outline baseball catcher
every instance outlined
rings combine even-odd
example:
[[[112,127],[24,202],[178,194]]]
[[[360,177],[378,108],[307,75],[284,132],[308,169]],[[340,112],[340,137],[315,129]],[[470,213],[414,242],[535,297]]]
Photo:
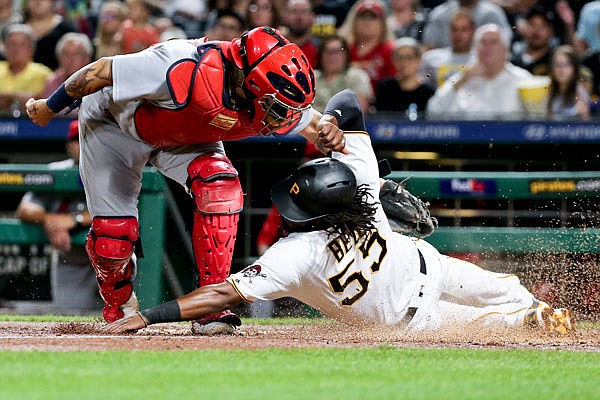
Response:
[[[86,249],[97,276],[100,293],[104,301],[103,314],[105,321],[112,322],[137,312],[138,305],[133,286],[136,269],[134,253],[141,254],[137,205],[143,167],[150,162],[162,173],[182,185],[194,199],[195,208],[192,232],[197,287],[221,283],[229,276],[239,216],[243,206],[243,194],[237,171],[225,153],[222,141],[235,140],[260,135],[301,134],[323,150],[345,151],[342,130],[318,136],[316,128],[321,113],[311,108],[314,97],[314,73],[302,51],[272,27],[258,27],[229,42],[199,40],[172,40],[160,43],[138,53],[101,58],[78,71],[47,99],[29,99],[26,104],[27,113],[34,123],[44,126],[61,110],[81,104],[79,115],[79,129],[81,136],[81,154],[80,171],[93,221],[86,243]],[[238,316],[225,309],[195,320],[191,330],[197,334],[231,333],[241,322]]]

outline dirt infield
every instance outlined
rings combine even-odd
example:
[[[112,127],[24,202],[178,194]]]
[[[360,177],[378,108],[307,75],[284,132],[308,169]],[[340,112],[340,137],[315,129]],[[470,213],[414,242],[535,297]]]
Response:
[[[21,351],[43,350],[48,351],[76,351],[80,350],[97,351],[107,350],[164,351],[225,349],[306,348],[358,348],[384,346],[435,348],[439,347],[474,348],[522,348],[583,351],[600,351],[600,329],[579,329],[571,336],[558,336],[536,331],[510,331],[500,332],[481,329],[465,330],[432,334],[410,335],[390,329],[358,329],[335,323],[314,325],[245,325],[233,336],[200,337],[191,335],[189,323],[156,325],[133,334],[115,335],[104,335],[99,332],[100,323],[65,323],[1,322],[0,327],[0,350]]]

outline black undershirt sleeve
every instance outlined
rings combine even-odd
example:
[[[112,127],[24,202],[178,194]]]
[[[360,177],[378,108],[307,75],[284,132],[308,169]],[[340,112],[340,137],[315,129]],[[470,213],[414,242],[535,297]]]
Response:
[[[345,131],[366,131],[366,129],[363,114],[359,101],[355,93],[350,89],[344,89],[336,94],[329,100],[325,109],[324,114],[332,115],[337,119],[339,128]]]

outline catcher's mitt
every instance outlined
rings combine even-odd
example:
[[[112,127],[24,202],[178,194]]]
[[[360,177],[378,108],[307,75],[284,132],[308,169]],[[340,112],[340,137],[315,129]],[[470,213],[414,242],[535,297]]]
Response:
[[[382,206],[388,218],[392,230],[396,232],[420,238],[426,237],[432,234],[437,226],[437,222],[436,218],[430,216],[429,206],[429,202],[424,202],[412,194],[400,183],[389,180],[385,180],[381,188],[379,198]]]

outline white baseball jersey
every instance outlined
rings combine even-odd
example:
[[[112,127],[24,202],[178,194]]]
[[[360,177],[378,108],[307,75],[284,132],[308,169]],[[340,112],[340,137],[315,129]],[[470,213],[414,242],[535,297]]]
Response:
[[[231,276],[229,280],[245,300],[274,299],[286,296],[292,296],[337,319],[353,323],[369,321],[374,323],[393,324],[400,323],[413,299],[418,293],[422,279],[419,270],[419,257],[415,240],[392,232],[382,208],[378,204],[376,216],[376,229],[368,237],[359,239],[358,243],[344,243],[339,239],[331,240],[325,231],[293,233],[274,244],[253,266]],[[364,132],[346,132],[348,155],[334,152],[334,157],[348,164],[356,175],[358,185],[368,184],[374,200],[378,199],[379,185],[377,161],[372,149],[368,135]]]
[[[436,329],[445,324],[477,321],[497,326],[521,326],[527,309],[535,299],[520,283],[516,276],[486,271],[470,263],[442,255],[427,242],[392,232],[382,208],[378,203],[376,215],[376,229],[356,243],[343,243],[340,239],[330,238],[325,231],[295,232],[280,240],[252,265],[227,278],[244,301],[270,300],[291,296],[340,321],[355,324],[407,325],[411,330]],[[333,152],[333,157],[347,163],[356,175],[357,183],[369,185],[374,201],[379,197],[379,182],[377,162],[368,136],[365,132],[346,132],[348,155]],[[410,306],[418,309],[413,317],[404,319]],[[421,273],[420,253],[424,258],[427,274]]]

